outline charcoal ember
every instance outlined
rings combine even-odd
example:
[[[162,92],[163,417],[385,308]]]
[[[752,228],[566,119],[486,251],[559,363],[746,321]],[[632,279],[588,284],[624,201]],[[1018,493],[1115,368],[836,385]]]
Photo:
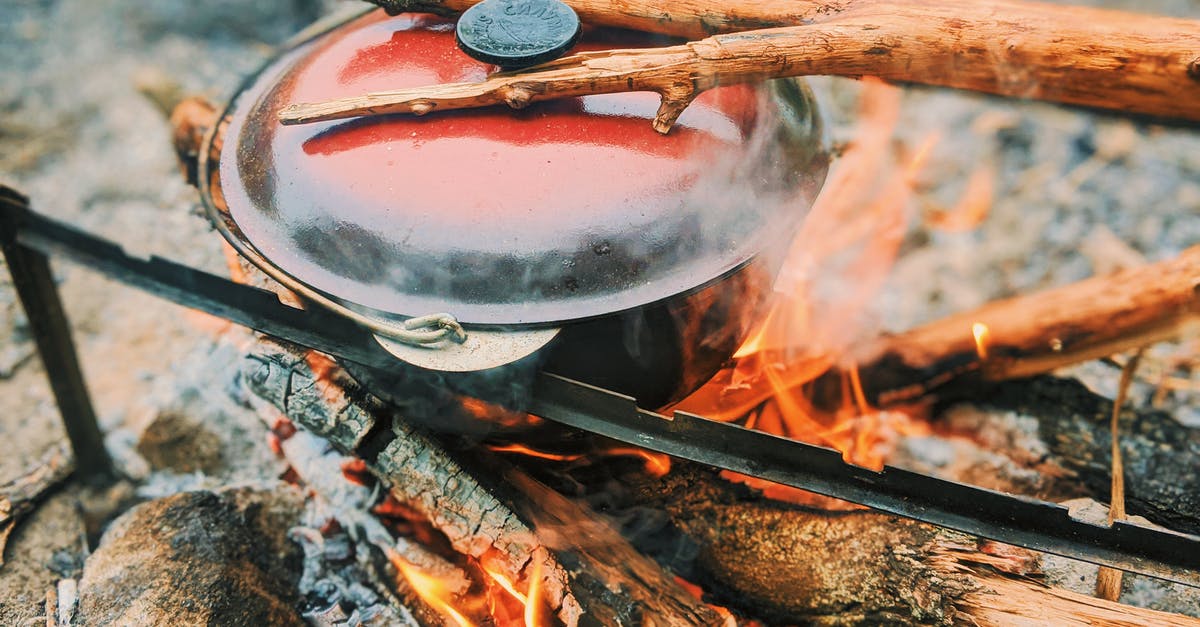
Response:
[[[348,396],[344,389],[332,390],[318,384],[317,377],[302,357],[276,344],[263,342],[240,363],[240,378],[247,391],[269,402],[282,411],[286,410],[288,417],[346,450],[355,450],[374,426],[376,420],[364,406]]]
[[[265,624],[278,625],[303,625],[297,610],[296,574],[299,570],[299,553],[283,533],[300,515],[303,497],[298,491],[283,487],[272,491],[240,490],[182,493],[138,505],[115,521],[105,534],[97,550],[87,559],[79,588],[78,624],[99,625]]]

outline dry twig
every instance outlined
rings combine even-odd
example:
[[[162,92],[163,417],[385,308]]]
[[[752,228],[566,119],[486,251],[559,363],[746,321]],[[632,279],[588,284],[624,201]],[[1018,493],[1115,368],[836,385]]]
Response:
[[[1120,377],[1117,395],[1113,405],[1110,428],[1111,432],[1111,492],[1108,522],[1110,526],[1116,521],[1126,519],[1124,473],[1123,462],[1120,445],[1120,415],[1136,370],[1144,352],[1144,348],[1139,348],[1124,366]],[[1102,566],[1099,572],[1096,585],[1096,597],[1116,602],[1120,594],[1123,576],[1123,571]]]

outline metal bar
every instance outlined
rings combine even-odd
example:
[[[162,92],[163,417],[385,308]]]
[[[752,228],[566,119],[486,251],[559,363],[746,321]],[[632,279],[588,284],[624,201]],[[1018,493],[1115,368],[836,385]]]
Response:
[[[27,198],[0,186],[0,246],[15,288],[26,315],[74,453],[76,475],[86,482],[101,485],[112,482],[116,476],[111,458],[107,452],[78,360],[70,329],[46,255],[20,244],[15,236],[20,227],[20,219],[27,211]]]
[[[994,540],[1160,578],[1200,588],[1200,537],[1121,522],[1107,528],[1071,518],[1065,506],[1007,494],[887,466],[879,472],[845,463],[837,451],[680,412],[669,418],[637,407],[635,399],[551,374],[542,374],[536,383],[531,414],[659,452],[853,502],[878,510]]]
[[[995,540],[1200,587],[1200,537],[1119,522],[1109,528],[1073,519],[1062,505],[1015,496],[889,467],[877,472],[845,463],[836,451],[682,413],[669,418],[637,407],[635,399],[544,372],[535,381],[530,412],[539,416],[659,452],[855,502],[890,513]],[[300,310],[281,303],[273,293],[240,284],[160,258],[139,259],[128,256],[118,245],[28,211],[12,239],[40,253],[61,255],[124,282],[177,303],[217,315],[272,336],[371,367],[393,368],[396,360],[379,346],[367,331],[322,309]]]
[[[187,307],[194,308],[266,334],[375,368],[393,368],[397,361],[373,340],[372,335],[350,321],[319,308],[301,309],[282,304],[275,293],[242,284],[159,257],[144,259],[131,256],[118,245],[33,212],[26,212],[14,237],[20,246],[47,255],[59,256],[131,286]]]

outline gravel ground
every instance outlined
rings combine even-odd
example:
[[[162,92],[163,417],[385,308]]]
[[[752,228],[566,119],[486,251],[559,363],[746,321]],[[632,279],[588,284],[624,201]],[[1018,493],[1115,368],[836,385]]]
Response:
[[[1053,107],[935,90],[907,89],[895,142],[897,155],[910,153],[933,132],[941,135],[920,175],[903,252],[873,313],[881,328],[898,330],[1000,297],[1078,280],[1131,256],[1160,261],[1200,242],[1200,133]],[[151,251],[215,272],[225,271],[217,236],[193,211],[196,195],[178,176],[164,115],[142,91],[177,85],[180,92],[205,94],[219,101],[266,58],[272,46],[325,12],[348,3],[317,0],[237,1],[0,0],[0,180],[30,194],[38,210],[117,240],[136,252]],[[101,279],[79,268],[58,264],[57,271],[98,412],[116,451],[130,450],[136,431],[173,406],[205,407],[219,373],[197,373],[188,363],[215,364],[214,353],[237,351],[213,346],[215,322]],[[0,437],[16,444],[9,455],[0,456],[0,480],[18,476],[62,439],[53,403],[6,275],[0,272]],[[274,479],[279,467],[262,449],[263,426],[221,405],[198,417],[219,439],[229,463],[217,474],[216,483]],[[921,219],[935,208],[955,206],[972,174],[982,167],[995,172],[994,203],[977,229],[948,233]],[[59,576],[43,563],[0,569],[0,622],[11,625],[35,615],[37,594]],[[820,78],[836,142],[849,140],[857,83]],[[1200,1],[1125,2],[1103,4],[1200,18]],[[143,469],[149,491],[157,494],[196,485],[154,469]],[[78,547],[78,526],[55,525],[37,540],[45,546]],[[1074,371],[1109,396],[1116,377],[1111,368],[1092,365]],[[1183,418],[1198,419],[1195,393],[1168,398]],[[1161,361],[1188,348],[1175,346],[1156,351]],[[9,548],[8,558],[36,553]]]

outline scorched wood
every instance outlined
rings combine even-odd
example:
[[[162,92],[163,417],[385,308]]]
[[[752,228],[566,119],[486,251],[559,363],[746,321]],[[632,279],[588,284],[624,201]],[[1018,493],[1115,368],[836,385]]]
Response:
[[[543,541],[533,522],[561,520],[565,516],[586,520],[583,513],[561,498],[556,500],[535,482],[520,480],[520,489],[482,478],[479,463],[453,456],[438,440],[388,416],[385,408],[361,390],[326,358],[289,349],[270,341],[261,341],[243,363],[242,374],[251,391],[272,403],[289,418],[324,436],[344,450],[364,458],[373,474],[389,487],[393,498],[414,508],[447,537],[457,552],[484,562],[500,560],[509,574],[520,575],[534,559],[543,562],[543,586],[561,621],[572,626],[585,616],[605,624],[630,624],[652,615],[660,625],[720,625],[720,617],[696,600],[614,534],[604,539],[603,547],[552,545]],[[487,457],[486,451],[472,450],[468,455]],[[493,477],[507,474],[492,467]],[[314,373],[312,364],[317,364],[321,374]]]
[[[1200,535],[1200,430],[1185,427],[1165,412],[1151,409],[1128,410],[1123,411],[1121,444],[1124,459],[1126,508],[1130,514],[1141,515],[1170,529]],[[1093,393],[1077,381],[1046,377],[1000,385],[989,395],[986,404],[1037,418],[1041,438],[1050,449],[1057,463],[1076,473],[1097,501],[1108,502],[1111,467],[1111,439],[1108,422],[1113,402]]]
[[[826,512],[765,500],[744,488],[723,482],[711,471],[690,464],[680,463],[663,480],[628,480],[636,506],[661,508],[669,514],[672,525],[698,543],[697,579],[715,602],[751,612],[769,621],[816,624],[961,624],[994,625],[1031,624],[1200,625],[1200,619],[1119,604],[1049,587],[1039,581],[1039,564],[1035,553],[987,542],[917,522],[868,511]]]

